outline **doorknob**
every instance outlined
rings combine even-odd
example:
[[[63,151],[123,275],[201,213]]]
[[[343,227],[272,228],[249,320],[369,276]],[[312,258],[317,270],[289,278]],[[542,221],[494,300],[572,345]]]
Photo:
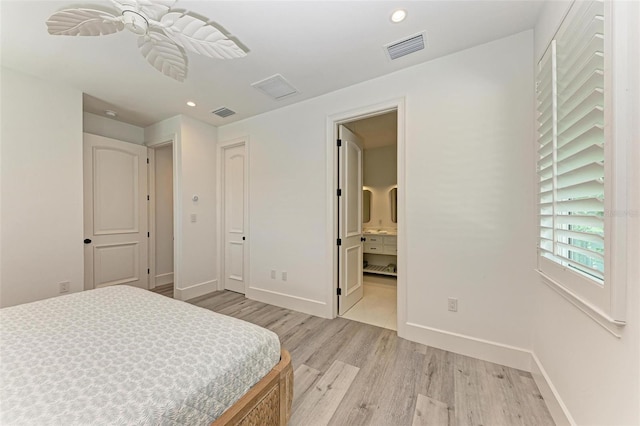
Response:
[[[366,237],[361,237],[361,242],[362,242],[366,241]]]
[[[84,244],[89,244],[93,241],[92,240],[87,238],[88,239],[84,239]]]

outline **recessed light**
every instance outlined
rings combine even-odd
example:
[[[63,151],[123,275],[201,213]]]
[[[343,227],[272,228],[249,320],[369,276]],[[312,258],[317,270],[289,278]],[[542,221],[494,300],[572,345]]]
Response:
[[[407,14],[406,10],[401,9],[397,9],[399,10],[394,11],[391,16],[391,21],[395,23],[398,23],[402,21],[406,18]]]
[[[105,110],[105,115],[106,115],[113,118],[117,117],[117,113],[115,111],[111,110]]]
[[[192,101],[188,101],[187,104],[187,105],[191,107],[195,107],[196,105],[196,103]]]

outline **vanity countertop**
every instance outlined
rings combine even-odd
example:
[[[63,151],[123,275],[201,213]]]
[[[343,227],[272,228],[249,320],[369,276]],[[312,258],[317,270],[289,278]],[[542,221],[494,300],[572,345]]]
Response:
[[[363,234],[376,235],[385,235],[396,236],[397,234],[397,229],[365,229],[364,231],[363,229]]]

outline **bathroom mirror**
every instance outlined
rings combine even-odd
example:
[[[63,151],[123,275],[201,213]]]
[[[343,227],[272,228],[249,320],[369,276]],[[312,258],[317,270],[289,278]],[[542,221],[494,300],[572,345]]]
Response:
[[[370,190],[364,189],[363,192],[362,205],[363,223],[366,223],[370,221],[371,201],[371,197],[372,193]]]
[[[391,211],[391,219],[393,223],[397,223],[397,188],[392,188],[389,192]]]

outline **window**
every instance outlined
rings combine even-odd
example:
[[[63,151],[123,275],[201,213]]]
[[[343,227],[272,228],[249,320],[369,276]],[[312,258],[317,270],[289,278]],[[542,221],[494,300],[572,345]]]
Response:
[[[615,211],[610,195],[614,154],[611,126],[611,89],[608,35],[609,23],[605,3],[600,0],[574,3],[538,65],[536,82],[538,126],[537,156],[539,233],[538,254],[538,269],[548,281],[559,287],[565,293],[613,323],[620,323],[623,316],[620,300],[613,300],[620,295],[613,291],[610,255],[612,236],[617,226],[606,213]]]

